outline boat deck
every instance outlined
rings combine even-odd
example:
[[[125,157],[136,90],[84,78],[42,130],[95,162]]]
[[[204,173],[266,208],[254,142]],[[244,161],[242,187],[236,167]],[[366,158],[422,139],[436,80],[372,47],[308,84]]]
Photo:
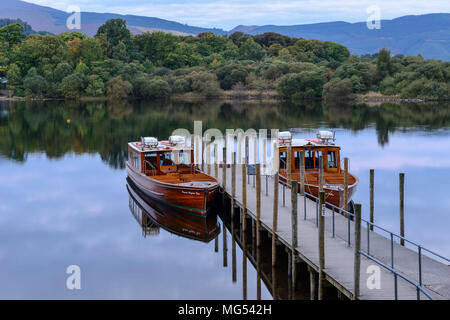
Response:
[[[163,175],[150,176],[148,177],[161,182],[181,186],[185,186],[199,188],[208,188],[218,184],[215,179],[205,174],[201,173],[194,173],[196,174],[175,172]]]

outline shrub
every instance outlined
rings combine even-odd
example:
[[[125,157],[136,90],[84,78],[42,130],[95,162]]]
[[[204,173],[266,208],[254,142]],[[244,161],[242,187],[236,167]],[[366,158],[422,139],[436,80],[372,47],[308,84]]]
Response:
[[[122,78],[120,77],[116,77],[111,79],[106,83],[106,92],[108,97],[112,99],[125,99],[131,94],[133,90],[133,86],[130,82],[122,80]]]
[[[326,101],[348,100],[353,98],[353,89],[351,80],[346,78],[347,79],[340,80],[339,78],[335,78],[335,79],[331,81],[324,85],[323,92],[323,96]]]
[[[318,71],[307,71],[296,74],[288,74],[282,77],[279,82],[277,87],[279,94],[283,97],[287,98],[291,98],[295,93],[297,98],[303,98],[307,99],[314,98],[319,98],[322,96],[323,86],[325,81],[322,72]]]
[[[144,98],[163,98],[168,97],[171,93],[171,89],[167,81],[160,79],[152,79],[140,78],[136,83],[135,91],[139,97]]]
[[[222,94],[218,80],[216,75],[211,73],[205,72],[195,72],[190,75],[191,83],[191,87],[193,91],[197,91],[202,93],[208,97],[216,97]]]
[[[74,73],[64,78],[61,83],[60,88],[62,95],[66,98],[78,98],[85,89],[87,85],[87,79],[84,74],[78,73]]]

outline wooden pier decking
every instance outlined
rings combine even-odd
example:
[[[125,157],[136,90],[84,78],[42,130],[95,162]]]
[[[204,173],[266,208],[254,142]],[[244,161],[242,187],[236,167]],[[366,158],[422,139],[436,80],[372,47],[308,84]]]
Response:
[[[354,246],[355,222],[326,207],[325,212],[325,268],[323,269],[325,280],[350,299],[354,299],[354,269],[355,251]],[[361,227],[361,250],[365,252],[370,251],[370,255],[388,266],[392,264],[391,249],[394,253],[394,269],[412,281],[419,283],[419,257],[417,252],[394,241],[391,248],[391,240],[373,231],[368,231],[364,223]],[[298,208],[298,245],[295,249],[296,256],[316,272],[319,272],[319,230],[317,226],[317,214],[321,214],[315,201],[297,194]],[[394,274],[373,261],[360,254],[360,294],[357,299],[372,300],[380,299],[389,300],[395,299],[395,289]],[[433,299],[450,299],[450,266],[421,254],[422,286]],[[291,190],[279,183],[278,209],[277,240],[292,250]],[[274,179],[271,177],[261,176],[261,227],[273,234]],[[253,182],[253,176],[244,180],[247,185],[246,198],[247,215],[256,221],[256,189]],[[398,299],[417,299],[417,288],[400,277],[397,277]],[[242,175],[242,165],[236,165],[236,184],[235,205],[243,208]],[[380,289],[370,289],[366,284],[372,274],[367,272],[372,265],[380,269]],[[224,192],[226,196],[231,197],[232,168],[226,168],[226,186]],[[223,168],[216,165],[211,165],[211,172],[223,186]],[[421,299],[429,299],[423,293],[419,293]],[[368,238],[370,247],[368,250]]]

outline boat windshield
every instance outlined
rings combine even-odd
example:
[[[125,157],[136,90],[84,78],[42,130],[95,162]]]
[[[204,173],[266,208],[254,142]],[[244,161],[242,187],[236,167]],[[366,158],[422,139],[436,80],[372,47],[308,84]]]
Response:
[[[174,154],[171,152],[167,152],[165,153],[161,153],[160,156],[160,165],[161,167],[166,166],[174,166],[175,164],[174,158]]]
[[[328,159],[327,157],[328,164],[328,168],[337,168],[337,163],[336,152],[334,151],[328,151]]]
[[[181,150],[179,151],[174,151],[162,153],[160,155],[160,166],[170,166],[181,165],[190,166],[191,162],[190,156],[190,152]]]

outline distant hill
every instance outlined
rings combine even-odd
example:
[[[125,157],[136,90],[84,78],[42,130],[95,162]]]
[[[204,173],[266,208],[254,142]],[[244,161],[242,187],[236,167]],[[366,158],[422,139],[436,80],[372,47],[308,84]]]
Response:
[[[381,20],[381,29],[368,30],[365,22],[353,23],[337,22],[285,26],[268,25],[262,26],[238,26],[228,33],[239,31],[253,35],[269,32],[274,32],[293,37],[333,41],[347,46],[352,53],[357,54],[375,53],[384,47],[389,48],[393,54],[416,55],[420,54],[426,58],[431,58],[450,61],[450,14],[446,13],[405,16],[391,20]]]
[[[82,21],[82,32],[90,36],[95,35],[99,26],[113,18],[121,18],[127,21],[127,25],[131,32],[137,34],[148,31],[150,32],[159,30],[179,35],[197,34],[203,32],[212,32],[219,35],[228,34],[238,31],[254,35],[266,32],[274,32],[293,37],[333,41],[347,46],[353,54],[377,53],[383,47],[390,49],[392,54],[416,55],[420,54],[426,58],[450,61],[450,14],[446,13],[406,16],[390,20],[382,20],[380,30],[369,30],[366,26],[366,22],[353,23],[341,22],[334,22],[285,26],[270,25],[260,26],[239,26],[228,32],[221,29],[197,27],[157,18],[140,16],[103,13],[83,12],[81,17]],[[27,22],[35,31],[45,31],[57,34],[67,31],[66,21],[70,14],[62,11],[17,0],[0,0],[0,18],[19,19]]]
[[[195,27],[180,23],[157,18],[131,15],[125,15],[105,13],[101,13],[83,12],[81,16],[82,27],[79,31],[91,36],[95,35],[99,26],[103,25],[108,19],[119,18],[127,20],[127,25],[131,32],[138,34],[147,31],[152,31],[159,30],[176,34],[197,34],[203,32],[213,32],[217,34],[226,34],[226,31],[220,29]],[[70,14],[66,12],[17,0],[0,0],[0,18],[20,19],[27,22],[35,30],[39,30],[46,31],[57,34],[67,31],[66,22]]]
[[[20,19],[0,19],[0,28],[13,24],[17,24],[22,25],[24,29],[23,32],[23,33],[27,35],[39,33],[42,34],[48,34],[48,32],[44,31],[37,32],[34,30],[32,28],[29,24],[25,22]]]

